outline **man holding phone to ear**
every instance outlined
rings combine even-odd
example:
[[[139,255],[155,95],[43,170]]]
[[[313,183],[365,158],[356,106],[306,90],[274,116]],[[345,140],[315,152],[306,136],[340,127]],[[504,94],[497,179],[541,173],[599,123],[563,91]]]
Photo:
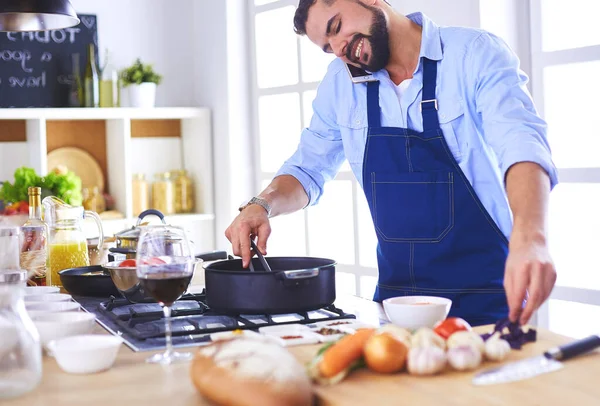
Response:
[[[226,231],[235,255],[241,255],[245,267],[251,258],[249,236],[258,236],[257,245],[264,255],[270,231],[269,217],[293,212],[318,202],[325,183],[334,177],[346,157],[365,193],[377,233],[379,279],[374,300],[403,295],[431,295],[448,297],[454,301],[450,315],[464,318],[473,325],[489,324],[507,316],[525,325],[536,309],[549,297],[557,276],[548,249],[546,220],[549,192],[558,181],[546,135],[546,124],[538,115],[526,87],[527,77],[519,68],[519,60],[500,38],[481,30],[458,27],[440,27],[419,12],[404,17],[383,0],[300,0],[294,20],[294,30],[337,58],[331,63],[314,99],[312,124],[303,131],[297,151],[285,162],[268,188],[247,203]],[[355,73],[347,65],[367,71]]]

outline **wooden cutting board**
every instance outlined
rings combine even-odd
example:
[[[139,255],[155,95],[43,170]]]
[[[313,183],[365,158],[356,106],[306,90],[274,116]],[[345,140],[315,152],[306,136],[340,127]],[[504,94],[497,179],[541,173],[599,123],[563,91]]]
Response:
[[[321,405],[362,405],[366,406],[411,405],[454,405],[458,406],[473,405],[479,406],[496,405],[564,405],[600,405],[600,350],[565,362],[565,366],[562,370],[523,381],[491,386],[474,386],[471,381],[476,371],[460,372],[449,370],[432,377],[413,376],[404,372],[391,375],[376,374],[367,370],[356,371],[339,384],[332,386],[314,386]],[[546,331],[538,331],[538,342],[526,344],[521,350],[512,350],[509,358],[501,363],[484,362],[477,371],[503,364],[507,362],[541,354],[548,348],[568,342],[572,340]],[[308,362],[318,350],[318,345],[295,347],[290,349],[301,362]],[[475,328],[481,333],[490,331],[491,327]]]

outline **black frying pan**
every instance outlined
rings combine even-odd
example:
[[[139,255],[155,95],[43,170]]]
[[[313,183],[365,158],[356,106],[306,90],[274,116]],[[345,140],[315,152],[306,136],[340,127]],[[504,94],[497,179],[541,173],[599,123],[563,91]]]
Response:
[[[59,272],[60,279],[63,286],[71,295],[80,296],[103,297],[107,298],[111,296],[122,297],[114,284],[109,273],[105,271],[103,267],[99,265],[94,265],[63,270]]]
[[[210,308],[220,313],[233,314],[277,314],[301,312],[315,310],[333,304],[336,298],[335,285],[335,261],[330,259],[307,257],[270,257],[268,258],[252,258],[252,268],[243,269],[241,258],[215,262],[205,266],[206,301]],[[266,271],[262,264],[265,259],[272,271]]]

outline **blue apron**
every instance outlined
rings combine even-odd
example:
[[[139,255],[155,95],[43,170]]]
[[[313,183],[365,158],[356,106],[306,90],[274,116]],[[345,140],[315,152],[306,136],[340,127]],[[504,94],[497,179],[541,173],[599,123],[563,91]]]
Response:
[[[379,104],[379,81],[367,82],[368,132],[363,165],[363,187],[370,209],[378,240],[377,252],[379,279],[373,300],[378,301],[391,297],[410,295],[445,296],[453,301],[449,316],[462,317],[473,325],[494,323],[509,314],[503,283],[504,267],[508,252],[508,241],[484,207],[450,151],[439,125],[436,95],[437,62],[423,58],[423,86],[421,106],[423,121],[423,133],[411,129],[381,126],[381,110]]]

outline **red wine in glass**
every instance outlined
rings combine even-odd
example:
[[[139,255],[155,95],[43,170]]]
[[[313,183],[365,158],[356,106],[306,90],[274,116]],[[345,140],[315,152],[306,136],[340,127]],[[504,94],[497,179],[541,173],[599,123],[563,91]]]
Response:
[[[173,272],[159,272],[151,273],[139,278],[141,284],[146,293],[152,297],[158,302],[163,305],[170,306],[178,299],[181,297],[188,287],[193,275],[189,274]]]

